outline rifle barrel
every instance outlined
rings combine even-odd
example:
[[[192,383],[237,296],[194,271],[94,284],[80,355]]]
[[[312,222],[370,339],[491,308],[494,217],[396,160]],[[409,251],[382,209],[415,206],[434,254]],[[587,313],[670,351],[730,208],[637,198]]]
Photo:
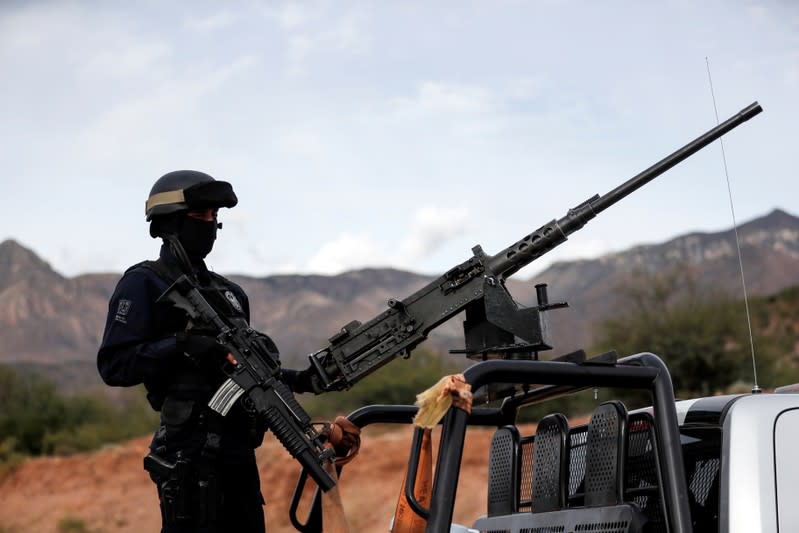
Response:
[[[684,146],[601,197],[596,202],[592,202],[592,207],[595,214],[599,213],[689,157],[751,118],[762,112],[762,107],[756,102],[754,102],[741,111]]]
[[[602,196],[596,195],[571,210],[561,219],[553,220],[490,258],[488,262],[489,268],[495,275],[506,278],[566,240],[569,235],[583,227],[590,219],[719,138],[761,112],[762,108],[756,101],[728,119]]]

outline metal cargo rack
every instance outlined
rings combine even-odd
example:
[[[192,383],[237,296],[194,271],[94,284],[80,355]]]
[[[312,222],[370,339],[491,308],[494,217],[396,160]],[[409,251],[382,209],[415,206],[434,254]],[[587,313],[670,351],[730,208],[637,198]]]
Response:
[[[692,531],[690,510],[672,382],[666,365],[655,354],[643,353],[617,360],[613,352],[586,360],[581,351],[562,361],[519,360],[491,360],[478,363],[463,372],[473,391],[500,383],[524,387],[504,399],[498,407],[476,407],[471,414],[452,408],[443,420],[429,509],[419,504],[413,494],[423,431],[416,428],[409,460],[405,495],[414,512],[427,519],[427,533],[448,533],[451,526],[467,426],[498,427],[489,459],[489,512],[472,526],[481,531],[535,532],[576,531],[619,533],[641,531],[664,531],[686,533]],[[559,466],[531,473],[536,466],[531,446],[535,437],[513,434],[519,409],[583,390],[602,387],[648,391],[652,399],[652,412],[628,415],[621,401],[600,404],[588,425],[569,429],[562,415],[549,415],[540,421],[537,435],[539,456]],[[411,424],[418,408],[407,405],[370,405],[352,412],[348,418],[361,428],[374,423]],[[321,533],[321,495],[318,489],[306,520],[300,521],[296,515],[308,474],[302,471],[290,510],[291,523],[302,533]]]

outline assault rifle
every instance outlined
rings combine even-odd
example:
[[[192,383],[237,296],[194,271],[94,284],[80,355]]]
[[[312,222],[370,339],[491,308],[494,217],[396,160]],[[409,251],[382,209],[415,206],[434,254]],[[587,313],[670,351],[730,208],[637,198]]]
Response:
[[[399,356],[410,357],[411,350],[428,337],[429,332],[458,313],[465,311],[464,333],[466,347],[461,352],[472,358],[537,358],[539,351],[553,348],[543,312],[567,305],[563,303],[549,304],[545,286],[537,286],[538,306],[526,308],[517,305],[505,287],[505,280],[520,269],[560,244],[595,216],[639,188],[763,110],[756,101],[743,110],[609,192],[603,196],[595,195],[572,209],[562,218],[549,222],[495,255],[487,255],[478,244],[473,249],[473,256],[403,300],[388,299],[388,309],[364,324],[358,321],[349,322],[329,340],[330,345],[308,356],[315,372],[312,380],[317,391],[347,390],[358,381]]]
[[[326,491],[335,486],[335,482],[322,466],[325,461],[333,461],[335,453],[331,448],[325,448],[318,433],[312,426],[310,417],[302,408],[287,385],[280,378],[280,363],[273,344],[245,323],[239,324],[229,324],[218,314],[201,293],[192,278],[184,274],[179,278],[159,297],[158,301],[168,301],[188,314],[194,327],[215,332],[218,342],[225,346],[236,361],[223,364],[222,370],[228,377],[209,402],[209,406],[224,417],[240,397],[245,409],[252,412],[271,430],[286,449],[303,467],[322,489]]]

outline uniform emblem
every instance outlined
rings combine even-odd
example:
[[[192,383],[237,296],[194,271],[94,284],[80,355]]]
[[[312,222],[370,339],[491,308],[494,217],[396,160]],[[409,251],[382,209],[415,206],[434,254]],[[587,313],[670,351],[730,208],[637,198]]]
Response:
[[[122,299],[119,302],[117,311],[115,317],[115,321],[123,323],[126,323],[128,314],[132,304],[132,300]]]
[[[242,312],[242,307],[236,297],[231,291],[227,290],[224,294],[226,298],[232,305],[237,311]]]

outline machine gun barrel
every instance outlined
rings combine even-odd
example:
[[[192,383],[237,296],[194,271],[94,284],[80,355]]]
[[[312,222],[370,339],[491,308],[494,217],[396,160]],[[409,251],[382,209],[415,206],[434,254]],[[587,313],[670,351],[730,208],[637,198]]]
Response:
[[[561,219],[552,221],[490,258],[488,262],[490,270],[500,277],[506,278],[566,240],[569,235],[583,227],[590,219],[681,162],[730,131],[761,112],[762,108],[758,103],[754,102],[736,114],[617,187],[602,196],[596,195],[572,209]]]

